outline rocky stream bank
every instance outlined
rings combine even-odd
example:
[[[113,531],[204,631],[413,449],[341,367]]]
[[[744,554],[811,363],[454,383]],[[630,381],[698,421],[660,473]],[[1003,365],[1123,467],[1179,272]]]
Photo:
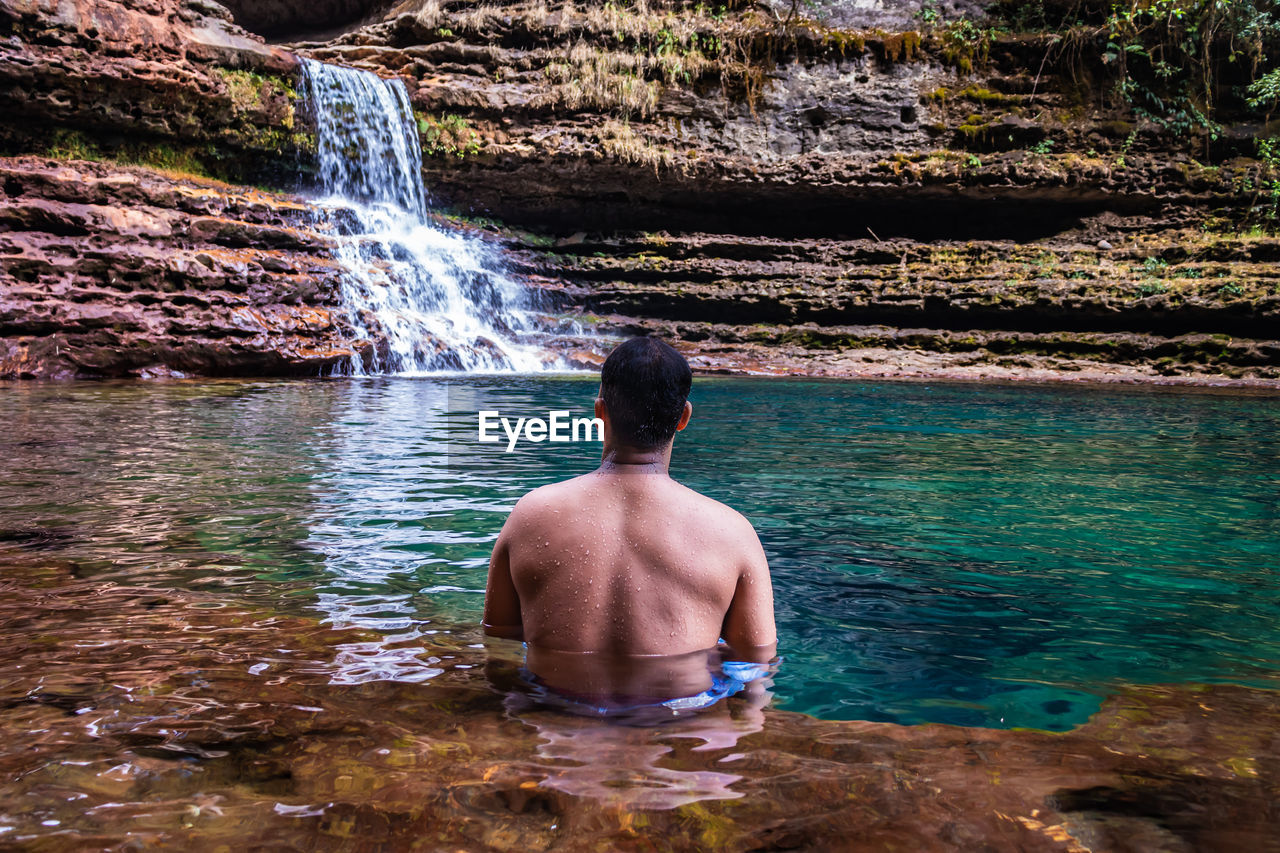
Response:
[[[510,266],[544,297],[547,353],[590,364],[608,343],[563,335],[566,316],[599,334],[658,333],[680,340],[701,370],[894,376],[1272,383],[1280,379],[1280,282],[1274,272],[1280,245],[1267,220],[1269,168],[1252,147],[1260,127],[1239,116],[1206,153],[1114,101],[1101,66],[1054,49],[1052,34],[1003,30],[963,41],[949,28],[923,25],[918,4],[860,13],[839,28],[760,7],[440,2],[218,5],[204,0],[82,0],[63,4],[2,0],[0,12],[4,191],[0,199],[0,377],[320,373],[380,346],[360,336],[340,296],[326,235],[307,217],[308,155],[316,143],[298,88],[297,54],[399,77],[407,85],[425,152],[423,176],[436,210],[506,249]],[[961,3],[944,14],[976,14]]]

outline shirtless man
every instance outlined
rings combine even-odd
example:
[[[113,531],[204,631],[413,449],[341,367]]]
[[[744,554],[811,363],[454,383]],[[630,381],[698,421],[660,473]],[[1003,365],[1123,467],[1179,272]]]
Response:
[[[604,363],[595,413],[604,423],[603,461],[595,472],[533,490],[519,501],[501,531],[491,557],[483,626],[486,634],[527,642],[526,666],[548,686],[594,697],[664,698],[693,695],[708,685],[707,656],[723,637],[731,660],[767,663],[777,652],[772,591],[766,556],[750,523],[741,514],[674,481],[668,473],[674,435],[687,425],[693,408],[686,400],[693,380],[688,364],[671,346],[651,338],[636,338],[617,347]]]

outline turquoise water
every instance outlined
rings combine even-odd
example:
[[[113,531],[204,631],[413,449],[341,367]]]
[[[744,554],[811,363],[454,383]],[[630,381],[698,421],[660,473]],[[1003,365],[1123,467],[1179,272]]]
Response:
[[[1124,389],[698,378],[692,423],[678,440],[672,473],[686,484],[738,508],[752,520],[771,559],[784,664],[775,678],[775,705],[829,718],[1065,729],[1084,720],[1110,691],[1125,683],[1224,682],[1280,687],[1280,402],[1276,397]],[[80,575],[148,586],[200,589],[285,611],[317,613],[334,624],[370,626],[387,638],[335,662],[334,679],[356,682],[391,678],[429,683],[445,664],[414,655],[413,639],[434,632],[473,632],[481,610],[488,552],[507,511],[528,488],[594,468],[597,445],[523,444],[513,453],[474,441],[477,410],[540,417],[553,408],[587,414],[596,388],[589,378],[490,378],[132,384],[11,385],[0,386],[0,539]]]

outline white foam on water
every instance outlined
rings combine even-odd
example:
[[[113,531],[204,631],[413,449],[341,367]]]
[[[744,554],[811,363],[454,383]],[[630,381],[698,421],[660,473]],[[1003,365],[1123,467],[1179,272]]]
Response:
[[[537,348],[519,340],[533,329],[527,290],[508,276],[495,252],[477,238],[443,230],[427,220],[427,200],[421,177],[421,151],[407,90],[400,80],[383,80],[372,73],[304,59],[302,94],[313,115],[317,132],[317,167],[321,197],[317,199],[317,226],[329,232],[335,242],[334,256],[343,269],[341,284],[343,301],[355,338],[374,342],[375,354],[369,363],[354,355],[341,373],[535,372],[550,368]]]

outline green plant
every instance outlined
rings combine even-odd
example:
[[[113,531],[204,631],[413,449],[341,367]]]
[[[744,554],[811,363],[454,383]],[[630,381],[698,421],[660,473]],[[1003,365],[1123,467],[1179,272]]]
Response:
[[[1203,138],[1206,146],[1220,135],[1219,106],[1223,98],[1241,98],[1229,82],[1244,76],[1252,107],[1274,100],[1280,82],[1262,69],[1280,36],[1280,22],[1272,0],[1124,0],[1114,3],[1104,23],[1105,45],[1101,58],[1117,72],[1117,90],[1138,116],[1145,118],[1174,133]]]
[[[1268,202],[1262,211],[1267,219],[1274,221],[1280,217],[1280,138],[1272,137],[1261,137],[1256,140],[1256,149],[1263,168],[1263,175],[1260,180],[1260,192],[1265,193]]]
[[[1055,140],[1046,138],[1032,146],[1029,150],[1032,153],[1041,156],[1046,156],[1050,154],[1055,145]]]
[[[1137,138],[1138,133],[1136,129],[1129,133],[1125,140],[1122,144],[1114,162],[1115,168],[1122,169],[1126,167],[1127,160],[1127,156]]]
[[[1256,108],[1265,107],[1268,113],[1280,102],[1280,67],[1265,74],[1254,81],[1248,87],[1248,106]]]
[[[1243,295],[1244,291],[1243,287],[1235,283],[1227,283],[1220,286],[1217,291],[1219,295],[1228,296],[1239,296]]]
[[[994,13],[1012,32],[1023,32],[1040,31],[1061,27],[1062,22],[1050,22],[1044,6],[1044,0],[1002,0],[987,9],[989,13]]]
[[[44,152],[47,156],[58,159],[81,160],[97,161],[103,159],[103,155],[98,146],[88,140],[84,135],[77,131],[65,130],[59,130],[53,134]]]
[[[216,72],[222,81],[233,108],[236,112],[243,113],[269,108],[270,102],[277,97],[283,97],[289,102],[296,101],[298,96],[295,88],[287,81],[281,78],[238,69],[216,68]],[[293,116],[290,110],[286,125],[290,130],[293,126]]]
[[[931,27],[940,23],[942,19],[941,13],[937,6],[936,0],[924,0],[921,7],[916,13],[916,17],[924,24]]]
[[[1149,276],[1156,276],[1163,275],[1167,270],[1168,266],[1168,262],[1161,258],[1152,256],[1145,259],[1142,265],[1143,271]]]
[[[940,31],[941,54],[944,62],[955,67],[962,73],[970,73],[976,65],[988,60],[991,44],[997,32],[992,28],[984,27],[967,18],[963,18],[950,24]]]
[[[455,157],[460,159],[477,154],[481,148],[481,137],[470,125],[466,119],[454,113],[441,116],[419,116],[417,122],[423,153],[428,156],[439,157]]]
[[[1162,282],[1152,280],[1140,283],[1137,287],[1137,291],[1139,295],[1145,297],[1165,293],[1168,289],[1167,285]]]

